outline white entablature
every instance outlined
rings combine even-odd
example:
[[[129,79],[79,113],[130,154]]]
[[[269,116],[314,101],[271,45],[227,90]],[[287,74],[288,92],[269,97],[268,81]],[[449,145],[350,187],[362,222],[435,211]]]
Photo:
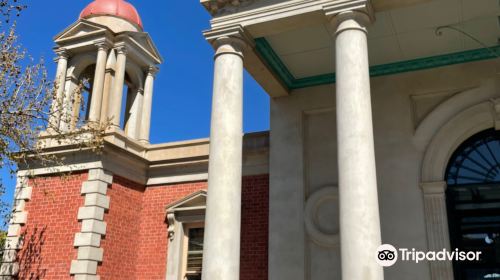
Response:
[[[252,2],[256,2],[258,0],[201,0],[200,2],[212,15],[216,15],[219,11],[224,10],[231,10],[243,6],[251,4]]]
[[[76,22],[54,37],[54,41],[57,45],[56,49],[63,49],[71,53],[75,53],[94,48],[96,42],[105,41],[110,47],[122,42],[126,44],[130,52],[134,55],[137,62],[148,66],[151,64],[161,64],[163,59],[148,33],[140,31],[125,31],[116,33],[108,26],[84,19],[81,19]]]

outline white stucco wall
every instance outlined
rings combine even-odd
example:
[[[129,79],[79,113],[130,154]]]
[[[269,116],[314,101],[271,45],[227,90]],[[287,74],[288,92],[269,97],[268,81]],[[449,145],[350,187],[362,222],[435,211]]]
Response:
[[[382,232],[383,242],[403,247],[427,250],[427,235],[422,192],[419,186],[421,182],[422,161],[427,147],[433,136],[452,118],[469,107],[500,96],[498,61],[490,60],[374,78],[371,82],[376,155]],[[315,190],[337,183],[337,174],[335,132],[335,85],[296,90],[288,97],[273,99],[271,104],[270,197],[270,263],[269,270],[271,280],[288,279],[309,279],[313,280],[340,279],[339,248],[317,245],[307,233],[304,224],[304,210],[307,199]],[[385,280],[399,280],[404,275],[404,280],[422,280],[431,279],[429,265],[425,263],[418,264],[398,262],[395,266],[385,270]],[[338,211],[333,207],[320,206],[315,220],[325,232],[335,231],[338,221]]]

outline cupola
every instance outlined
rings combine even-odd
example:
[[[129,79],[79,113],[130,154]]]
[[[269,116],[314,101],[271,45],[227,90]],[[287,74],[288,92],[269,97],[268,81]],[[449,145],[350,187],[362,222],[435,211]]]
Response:
[[[143,28],[141,18],[136,8],[131,4],[123,0],[95,0],[86,7],[80,14],[80,19],[85,19],[108,26],[116,32],[119,31],[142,31]],[[124,20],[134,26],[132,27],[122,22],[120,25],[120,20]]]

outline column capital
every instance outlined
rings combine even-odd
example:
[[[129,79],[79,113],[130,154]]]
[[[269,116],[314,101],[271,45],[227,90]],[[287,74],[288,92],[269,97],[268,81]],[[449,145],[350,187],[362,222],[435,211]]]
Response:
[[[337,34],[338,33],[337,29],[342,22],[346,20],[352,19],[359,23],[361,26],[365,27],[369,25],[375,21],[375,13],[372,5],[371,0],[342,0],[340,1],[332,1],[331,3],[323,5],[323,10],[325,14],[334,28]]]
[[[111,43],[107,40],[105,39],[101,39],[103,40],[98,40],[94,42],[94,44],[98,49],[99,50],[106,50],[106,51],[111,47]]]
[[[216,51],[216,56],[230,53],[238,55],[243,57],[243,54],[246,49],[255,45],[253,38],[247,33],[241,25],[224,28],[210,30],[203,33],[207,41],[212,44],[212,45]]]
[[[152,65],[148,67],[146,71],[148,76],[149,75],[155,77],[159,70],[159,67],[155,66],[156,65]]]
[[[424,195],[443,195],[446,191],[447,187],[447,183],[444,181],[437,181],[435,182],[424,182],[420,184],[421,189],[422,188]]]
[[[127,55],[129,51],[128,47],[124,44],[118,44],[120,45],[115,45],[115,49],[118,55],[119,54],[123,54]]]
[[[56,63],[60,63],[59,62],[61,59],[68,60],[70,56],[70,54],[68,50],[64,48],[58,48],[53,51],[56,53],[57,56],[52,60]]]
[[[56,60],[60,59],[68,59],[70,54],[68,50],[64,48],[58,48],[54,50],[56,51],[55,52],[57,56]]]

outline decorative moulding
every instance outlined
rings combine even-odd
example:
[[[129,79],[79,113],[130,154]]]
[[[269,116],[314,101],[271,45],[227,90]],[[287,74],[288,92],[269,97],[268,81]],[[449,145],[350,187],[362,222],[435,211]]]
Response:
[[[190,216],[194,217],[199,216],[203,216],[206,208],[206,204],[207,190],[200,190],[166,206],[167,215],[168,231],[169,240],[173,240],[176,230],[177,232],[176,223],[181,222],[178,218],[180,213],[184,217]]]
[[[500,53],[500,45],[489,48],[483,48],[448,54],[422,58],[372,66],[370,68],[370,76],[374,77],[390,75],[434,68],[469,62],[498,58],[493,53]],[[266,39],[262,37],[254,39],[256,44],[255,49],[271,69],[290,90],[336,83],[336,78],[335,73],[327,73],[315,76],[300,78],[295,78]]]
[[[211,15],[214,16],[218,14],[223,11],[229,10],[231,13],[231,11],[236,12],[240,7],[249,5],[250,4],[256,0],[201,0],[200,2]]]
[[[331,232],[325,232],[321,227],[317,218],[322,205],[325,203],[332,203],[338,206],[338,188],[333,186],[329,186],[322,188],[315,192],[307,199],[305,209],[305,227],[307,232],[309,236],[313,241],[319,245],[326,247],[334,247],[340,245],[340,236],[339,232],[329,233]]]

